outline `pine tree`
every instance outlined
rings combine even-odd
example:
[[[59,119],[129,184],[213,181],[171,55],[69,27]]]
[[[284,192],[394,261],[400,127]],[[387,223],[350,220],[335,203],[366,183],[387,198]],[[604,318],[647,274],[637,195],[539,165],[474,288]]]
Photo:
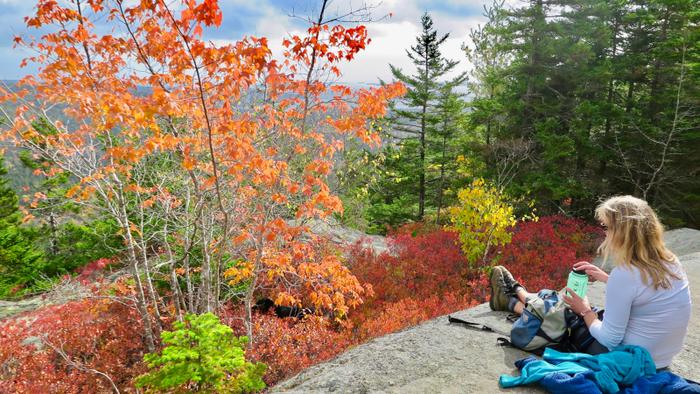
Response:
[[[456,162],[459,151],[463,149],[460,137],[463,133],[466,118],[465,103],[462,99],[463,94],[456,93],[453,86],[448,84],[442,89],[436,109],[436,114],[439,119],[435,132],[429,142],[432,154],[429,158],[428,168],[434,169],[435,175],[432,180],[435,185],[435,195],[433,204],[436,208],[436,223],[440,223],[442,210],[449,205],[446,194],[456,182],[458,182]]]
[[[462,84],[466,79],[466,74],[462,73],[452,78],[445,79],[446,75],[452,71],[459,62],[445,59],[440,52],[440,47],[448,38],[449,34],[439,35],[433,26],[433,20],[427,12],[421,17],[422,32],[416,39],[416,43],[406,52],[416,68],[415,74],[410,75],[390,64],[393,77],[406,85],[409,91],[400,102],[392,108],[393,129],[390,133],[394,143],[397,143],[402,159],[410,161],[412,165],[396,162],[398,166],[409,169],[413,172],[400,174],[399,177],[410,181],[413,186],[402,191],[417,194],[418,211],[415,219],[422,220],[425,213],[427,197],[427,179],[426,174],[429,138],[433,135],[440,122],[440,116],[435,109],[442,90]],[[391,154],[396,157],[396,151]]]
[[[486,12],[489,22],[472,36],[474,46],[467,54],[474,65],[474,83],[470,87],[474,96],[470,121],[475,130],[484,133],[484,178],[496,178],[503,167],[498,161],[499,148],[520,141],[532,147],[528,159],[514,166],[510,194],[528,193],[540,203],[538,209],[543,213],[562,212],[578,215],[589,215],[599,198],[613,194],[633,194],[646,199],[661,211],[667,224],[698,224],[700,187],[695,150],[699,140],[698,83],[700,7],[692,0],[637,0],[628,2],[597,0],[531,0],[517,8],[504,9],[498,1]]]
[[[506,14],[503,0],[496,0],[489,6],[484,6],[484,16],[488,18],[488,22],[484,25],[471,30],[469,35],[472,46],[463,46],[467,59],[472,66],[468,87],[472,98],[470,105],[472,110],[470,116],[475,126],[484,125],[483,130],[479,130],[479,134],[483,135],[483,143],[489,148],[493,136],[498,134],[503,126],[504,113],[498,110],[499,102],[505,90],[508,81],[505,77],[505,72],[513,58],[503,51],[503,46],[507,38],[502,33],[506,20]]]

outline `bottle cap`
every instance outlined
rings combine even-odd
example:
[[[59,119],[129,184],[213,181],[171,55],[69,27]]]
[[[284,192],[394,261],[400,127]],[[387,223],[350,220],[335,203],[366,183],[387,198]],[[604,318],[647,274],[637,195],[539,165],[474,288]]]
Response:
[[[583,270],[573,270],[574,273],[581,275],[587,275],[585,270],[581,269]]]

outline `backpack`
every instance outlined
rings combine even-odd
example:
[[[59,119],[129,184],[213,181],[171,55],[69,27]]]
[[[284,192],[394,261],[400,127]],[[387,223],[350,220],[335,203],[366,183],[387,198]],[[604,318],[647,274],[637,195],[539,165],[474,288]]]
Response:
[[[563,352],[583,352],[595,340],[590,334],[583,318],[576,314],[568,308],[563,299],[563,289],[560,293],[553,290],[545,289],[539,292],[535,298],[528,300],[522,314],[513,324],[510,334],[510,345],[535,354],[541,355],[547,346]]]
[[[512,346],[541,356],[545,348],[549,347],[562,352],[584,352],[594,341],[583,319],[568,308],[564,302],[562,294],[552,290],[544,289],[539,292],[535,298],[529,300],[521,316],[512,315],[507,318],[514,323],[509,334],[483,324],[468,321],[448,316],[449,323],[457,323],[472,329],[490,332],[510,337],[510,340],[504,337],[499,337],[496,342],[501,346]],[[602,311],[597,311],[598,315],[602,318]]]

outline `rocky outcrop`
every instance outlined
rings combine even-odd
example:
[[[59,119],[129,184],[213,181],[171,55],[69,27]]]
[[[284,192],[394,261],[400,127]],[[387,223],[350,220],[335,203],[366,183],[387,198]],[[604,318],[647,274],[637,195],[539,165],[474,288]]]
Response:
[[[70,301],[87,297],[91,293],[86,287],[75,281],[65,280],[55,286],[49,291],[40,295],[19,300],[14,301],[4,300],[0,300],[0,319],[35,310],[46,306],[65,303]]]
[[[315,219],[306,221],[305,223],[311,232],[336,244],[346,246],[351,245],[360,240],[364,242],[365,247],[369,247],[378,254],[388,251],[389,248],[385,237],[377,235],[368,235],[360,231],[342,226],[333,219],[330,218],[325,220]],[[290,221],[290,224],[295,225],[296,221]]]
[[[499,347],[496,343],[497,335],[448,324],[447,318],[443,316],[406,330],[379,338],[349,350],[330,361],[312,367],[272,388],[271,392],[306,393],[342,392],[347,393],[449,393],[544,392],[536,387],[528,387],[504,390],[498,387],[498,377],[502,374],[517,374],[513,362],[528,355],[516,349]],[[668,232],[666,240],[671,249],[679,256],[687,271],[693,292],[694,309],[689,332],[684,350],[674,360],[671,370],[689,379],[700,381],[700,331],[700,230],[681,229]],[[474,308],[454,313],[456,317],[484,323],[506,332],[510,329],[503,312],[491,312],[486,303]],[[593,305],[604,305],[604,286],[596,283],[589,289],[589,297]]]
[[[0,300],[0,319],[40,308],[51,304],[50,300],[48,300],[42,297],[33,297],[28,299],[16,301],[6,301]]]

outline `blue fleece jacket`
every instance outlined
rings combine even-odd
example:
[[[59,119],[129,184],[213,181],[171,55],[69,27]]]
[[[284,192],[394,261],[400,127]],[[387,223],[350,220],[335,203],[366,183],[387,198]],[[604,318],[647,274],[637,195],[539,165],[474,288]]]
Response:
[[[671,394],[675,393],[682,394],[700,394],[700,385],[691,383],[680,377],[670,372],[662,372],[649,377],[641,377],[636,380],[632,386],[622,389],[619,393],[628,394]],[[576,373],[572,375],[562,372],[553,372],[548,374],[538,381],[538,384],[548,392],[554,394],[597,394],[601,393],[595,381],[593,370],[588,371]],[[531,363],[536,363],[541,361],[532,356],[514,362],[516,367],[521,370]]]
[[[530,357],[524,360],[520,360],[521,365],[515,364],[521,370],[521,375],[516,377],[508,375],[501,375],[499,379],[499,383],[502,387],[507,388],[534,383],[553,373],[573,374],[584,373],[591,373],[590,369],[573,362],[564,362],[558,365],[552,364],[544,360],[539,360],[532,357]]]
[[[620,386],[631,386],[639,377],[655,375],[656,371],[655,365],[649,353],[646,349],[636,346],[624,345],[618,347],[607,353],[596,355],[592,355],[580,353],[563,353],[549,348],[545,349],[542,360],[530,362],[523,366],[520,376],[514,377],[507,375],[502,375],[499,380],[500,385],[505,388],[537,382],[551,373],[558,372],[570,375],[592,371],[594,380],[603,393],[615,393],[620,391]]]
[[[630,386],[639,378],[644,376],[649,377],[656,374],[656,366],[649,352],[642,347],[630,345],[621,345],[610,352],[597,355],[592,355],[581,353],[563,353],[547,348],[543,355],[544,359],[556,365],[566,362],[574,362],[594,371],[594,378],[603,393],[615,393],[619,391],[621,386]]]
[[[556,367],[560,367],[538,359],[532,356],[514,362],[516,366],[520,371],[527,369],[526,374],[538,369],[538,372],[529,376],[537,375],[545,369],[540,370],[541,365],[548,365],[548,369],[557,371],[544,374],[538,382],[540,386],[547,390],[547,392],[555,394],[600,394],[601,392],[595,382],[592,370],[586,369],[582,371],[577,368],[564,372]],[[503,384],[503,377],[501,377],[501,384]],[[502,387],[510,387],[505,385]]]

